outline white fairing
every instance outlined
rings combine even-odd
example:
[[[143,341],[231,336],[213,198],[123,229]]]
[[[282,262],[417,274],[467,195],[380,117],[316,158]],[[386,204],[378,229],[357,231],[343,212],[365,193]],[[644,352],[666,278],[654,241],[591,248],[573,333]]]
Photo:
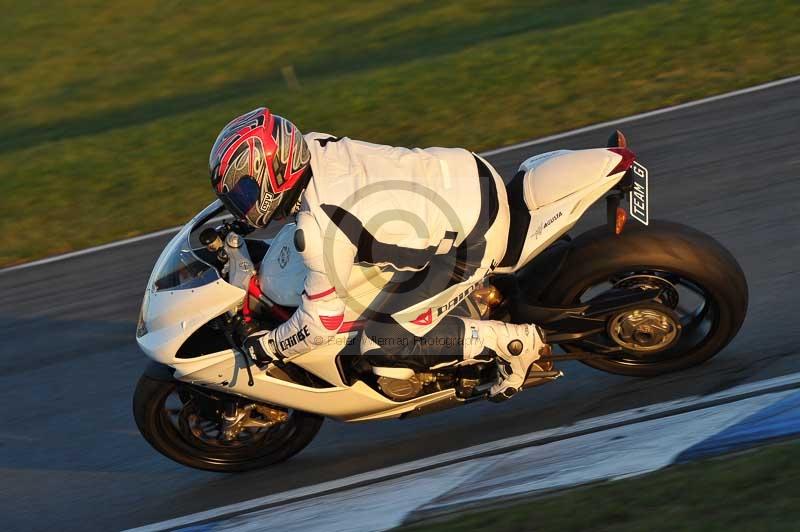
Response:
[[[612,186],[619,181],[622,171],[611,173],[622,159],[621,155],[606,149],[588,149],[584,150],[560,150],[537,155],[524,161],[519,169],[525,173],[523,182],[524,200],[531,213],[531,221],[520,258],[515,266],[497,271],[504,272],[515,271],[526,264],[554,241],[574,226],[589,206],[605,195]]]
[[[148,307],[145,318],[149,332],[138,339],[139,346],[150,358],[165,364],[174,365],[183,361],[176,358],[176,353],[189,336],[211,319],[237,307],[243,299],[245,292],[220,279],[210,284],[189,290],[161,291],[148,293]]]
[[[170,243],[160,257],[146,291],[137,339],[144,352],[156,361],[172,366],[178,379],[261,401],[348,421],[358,421],[397,417],[427,404],[454,397],[454,390],[445,390],[402,402],[393,401],[359,380],[349,385],[343,381],[336,365],[336,354],[356,342],[356,332],[333,333],[317,348],[291,360],[331,385],[325,388],[311,388],[275,378],[261,371],[254,370],[254,385],[249,387],[244,356],[229,349],[190,358],[177,358],[176,353],[193,332],[217,316],[240,308],[246,292],[225,282],[217,272],[194,267],[205,263],[197,256],[192,264],[191,232],[201,219],[214,215],[219,204],[215,202],[192,220]],[[520,166],[524,173],[524,199],[531,212],[531,219],[522,252],[516,265],[496,269],[497,274],[519,269],[572,227],[591,204],[601,198],[620,179],[622,172],[614,169],[623,157],[606,149],[552,152],[528,159]],[[284,306],[298,306],[306,269],[293,244],[294,224],[287,224],[276,236],[263,262],[260,278],[262,288],[270,299]],[[387,279],[379,267],[356,267],[350,278],[344,321],[357,320],[359,316],[355,309],[363,308],[379,294]],[[183,268],[187,260],[191,268]]]
[[[287,223],[278,233],[270,243],[270,247],[261,264],[259,275],[260,287],[268,298],[279,305],[290,307],[296,307],[300,305],[304,282],[308,270],[302,259],[301,255],[296,251],[294,244],[295,223]]]
[[[254,371],[254,386],[249,386],[244,355],[229,349],[189,358],[179,358],[179,349],[194,332],[217,316],[240,309],[246,292],[222,280],[217,272],[193,253],[189,236],[201,220],[217,213],[220,203],[215,202],[192,219],[167,245],[158,260],[149,280],[142,306],[137,338],[138,345],[151,359],[174,368],[174,377],[179,380],[270,403],[349,421],[397,417],[420,406],[454,394],[453,390],[447,390],[401,403],[392,401],[362,382],[356,382],[349,386],[342,381],[335,363],[335,357],[345,346],[353,344],[355,333],[339,333],[323,346],[297,358],[292,361],[330,383],[328,388],[311,388],[271,377],[264,372]],[[381,285],[375,282],[374,269],[358,268],[357,283],[366,286],[357,293],[371,298]],[[195,270],[185,269],[186,264],[199,265]],[[275,298],[282,297],[273,291],[268,295]],[[279,260],[282,246],[276,246]],[[165,279],[175,282],[167,287]],[[286,277],[287,287],[292,278]],[[292,245],[290,255],[296,254]],[[289,227],[285,234],[293,233]],[[302,287],[302,278],[297,286]]]
[[[149,357],[163,364],[174,365],[182,360],[176,358],[177,351],[189,336],[211,319],[237,307],[241,304],[245,292],[221,279],[215,269],[206,264],[205,272],[193,277],[188,274],[177,275],[175,279],[185,281],[167,288],[159,288],[163,273],[179,270],[186,262],[176,264],[176,258],[184,257],[190,262],[193,257],[189,240],[190,232],[198,221],[218,210],[221,204],[217,201],[211,204],[182,228],[167,245],[157,261],[149,280],[142,305],[140,323],[147,329],[145,334],[137,334],[137,340],[140,347]],[[200,260],[195,258],[196,264],[205,265]]]

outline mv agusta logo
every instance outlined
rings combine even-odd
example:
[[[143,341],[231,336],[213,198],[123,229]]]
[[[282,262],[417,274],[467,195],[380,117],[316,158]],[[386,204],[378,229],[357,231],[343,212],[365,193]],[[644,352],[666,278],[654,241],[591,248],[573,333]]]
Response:
[[[558,213],[546,221],[543,226],[545,229],[555,221],[561,217],[563,212],[559,211]]]
[[[538,239],[538,237],[542,234],[543,228],[544,227],[543,222],[540,222],[534,231],[533,236]]]
[[[540,222],[534,231],[533,236],[534,238],[538,239],[546,228],[562,216],[562,212],[560,210],[559,212],[544,222]]]

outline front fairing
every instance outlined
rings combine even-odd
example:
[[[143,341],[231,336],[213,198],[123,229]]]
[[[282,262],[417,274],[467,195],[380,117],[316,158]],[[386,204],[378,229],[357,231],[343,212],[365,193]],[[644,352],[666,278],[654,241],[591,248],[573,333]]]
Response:
[[[137,333],[137,340],[140,347],[148,356],[161,363],[173,364],[179,361],[176,356],[179,349],[190,335],[213,318],[237,307],[242,303],[245,292],[222,279],[217,268],[201,258],[193,248],[192,241],[193,231],[223,210],[221,203],[217,200],[198,214],[181,229],[166,246],[158,259],[149,279],[142,305]]]

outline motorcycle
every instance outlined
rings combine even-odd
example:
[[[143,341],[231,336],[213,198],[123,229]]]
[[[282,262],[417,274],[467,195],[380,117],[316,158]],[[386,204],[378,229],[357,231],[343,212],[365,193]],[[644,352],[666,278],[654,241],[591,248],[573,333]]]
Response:
[[[273,238],[257,238],[242,223],[218,218],[225,209],[217,200],[191,219],[166,246],[155,265],[146,288],[136,334],[139,346],[151,360],[138,382],[133,399],[134,416],[141,434],[155,449],[179,463],[199,469],[222,472],[245,471],[286,460],[310,444],[326,417],[348,422],[413,417],[485,399],[497,373],[494,361],[420,369],[371,367],[359,354],[359,333],[365,324],[359,297],[369,299],[391,275],[385,268],[357,266],[354,277],[362,289],[349,291],[343,325],[315,350],[287,361],[258,366],[240,350],[242,339],[253,330],[276,327],[290,316],[298,304],[306,272],[292,241],[294,223],[286,223]],[[712,237],[679,223],[649,219],[648,172],[631,151],[623,134],[616,130],[605,148],[544,153],[526,160],[507,186],[512,227],[505,259],[487,277],[454,300],[450,313],[475,318],[539,324],[551,345],[561,347],[538,360],[528,374],[524,389],[548,383],[562,376],[555,364],[576,359],[605,372],[638,377],[651,377],[692,367],[710,359],[733,339],[745,319],[748,295],[747,281],[735,258]],[[572,238],[567,234],[590,207],[604,197],[606,201],[606,223]],[[628,224],[629,217],[642,223]]]

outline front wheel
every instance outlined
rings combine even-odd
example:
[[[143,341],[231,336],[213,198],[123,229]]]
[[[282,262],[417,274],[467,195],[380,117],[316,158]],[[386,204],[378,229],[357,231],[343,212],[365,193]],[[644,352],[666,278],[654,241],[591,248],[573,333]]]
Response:
[[[176,381],[160,380],[144,374],[137,384],[133,402],[134,417],[140,432],[155,449],[169,458],[186,466],[216,472],[240,472],[263,467],[288,459],[309,444],[320,428],[323,418],[299,411],[289,411],[200,388]]]
[[[712,237],[684,225],[655,220],[648,226],[628,226],[621,235],[614,235],[604,226],[589,230],[572,241],[572,249],[555,279],[541,296],[547,304],[567,306],[588,301],[611,289],[658,289],[662,291],[659,302],[621,313],[611,319],[605,332],[580,342],[561,344],[566,351],[588,351],[606,354],[606,358],[592,358],[584,363],[607,372],[631,376],[649,377],[689,368],[710,359],[727,345],[738,332],[746,315],[748,296],[746,279],[736,259]]]

